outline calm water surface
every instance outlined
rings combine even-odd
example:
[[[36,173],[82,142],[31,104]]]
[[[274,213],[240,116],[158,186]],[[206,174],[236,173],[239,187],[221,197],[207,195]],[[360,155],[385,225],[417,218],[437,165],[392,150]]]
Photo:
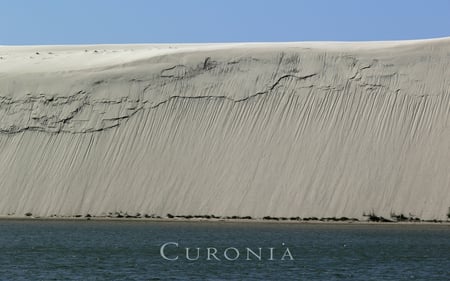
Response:
[[[450,280],[450,225],[340,225],[260,223],[180,222],[90,221],[6,221],[0,221],[0,280],[378,280]],[[187,261],[185,255],[185,247],[200,248],[200,258],[196,261]],[[235,262],[224,259],[223,250],[234,246],[241,254]],[[164,260],[160,254],[160,246],[168,242],[177,242],[180,248],[170,245],[165,254],[170,258],[179,257],[176,261]],[[263,247],[261,261],[251,255],[251,260],[246,260],[246,247],[258,252],[259,247]],[[207,260],[207,247],[217,248],[219,260]],[[280,258],[287,248],[295,260]],[[269,260],[269,247],[274,247],[273,260]],[[235,258],[235,250],[228,252],[230,257]],[[192,251],[194,258],[197,251]]]

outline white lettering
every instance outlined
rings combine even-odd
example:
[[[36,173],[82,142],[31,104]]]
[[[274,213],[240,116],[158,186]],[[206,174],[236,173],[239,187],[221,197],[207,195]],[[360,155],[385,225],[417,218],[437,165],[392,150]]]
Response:
[[[233,261],[238,259],[240,255],[239,250],[233,247],[231,247],[226,249],[225,248],[224,255],[225,259],[230,260],[228,261]],[[228,251],[230,251],[231,250],[235,252],[235,254],[234,258],[230,258],[228,255]]]
[[[251,260],[250,255],[251,254],[257,258],[257,259],[261,261],[262,253],[262,248],[258,248],[258,254],[253,251],[252,249],[248,248],[246,248],[247,252],[247,256],[246,260]]]
[[[178,243],[174,242],[168,242],[164,244],[163,244],[160,249],[160,254],[163,258],[167,260],[172,261],[178,260],[178,256],[174,257],[176,258],[171,258],[167,257],[164,251],[166,246],[171,245],[175,245],[178,249]]]
[[[194,261],[199,259],[200,255],[200,248],[196,248],[197,250],[197,256],[195,258],[191,258],[189,254],[190,250],[190,248],[186,248],[186,259],[190,261]]]
[[[208,247],[207,250],[207,260],[211,260],[211,256],[215,258],[216,260],[220,261],[219,257],[218,259],[216,255],[217,254],[217,250],[216,248],[212,248]]]
[[[286,249],[281,259],[281,260],[285,260],[286,255],[288,258],[289,256],[289,260],[294,260],[294,259],[289,249],[290,248],[286,248]]]

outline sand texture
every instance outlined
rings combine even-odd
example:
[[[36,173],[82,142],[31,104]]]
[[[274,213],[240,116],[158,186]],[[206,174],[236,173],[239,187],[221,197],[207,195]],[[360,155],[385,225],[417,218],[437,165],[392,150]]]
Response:
[[[445,219],[450,205],[450,38],[417,41],[356,43],[317,42],[298,43],[57,46],[0,46],[0,215],[23,216],[27,211],[37,216],[103,215],[116,212],[152,214],[239,216],[314,217],[362,217],[364,211],[387,217],[392,213],[417,216],[423,219]]]

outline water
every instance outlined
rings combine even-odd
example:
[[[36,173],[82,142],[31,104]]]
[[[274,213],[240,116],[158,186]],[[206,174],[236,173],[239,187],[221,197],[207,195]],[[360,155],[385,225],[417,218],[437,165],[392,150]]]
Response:
[[[0,221],[0,280],[378,280],[450,280],[450,225],[375,225],[347,224],[337,225],[258,223],[176,222],[112,221]],[[185,257],[185,247],[195,248],[200,246],[200,260],[188,261]],[[234,246],[240,253],[240,257],[235,261],[224,260],[223,250]],[[169,245],[165,252],[169,258],[179,257],[176,261],[165,260],[160,254],[160,246],[167,242],[177,242],[179,246]],[[256,251],[259,247],[263,247],[261,261],[251,255],[252,260],[246,260],[246,247]],[[217,248],[219,260],[207,260],[207,247]],[[281,257],[287,247],[295,260],[290,260],[289,256]],[[269,260],[269,246],[274,248],[274,260]],[[227,253],[234,258],[234,250]]]

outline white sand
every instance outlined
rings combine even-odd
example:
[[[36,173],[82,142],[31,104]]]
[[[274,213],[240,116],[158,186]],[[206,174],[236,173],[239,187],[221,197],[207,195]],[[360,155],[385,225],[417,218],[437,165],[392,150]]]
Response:
[[[343,216],[360,218],[365,211],[388,217],[391,212],[415,215],[423,219],[445,219],[450,204],[450,38],[430,40],[394,42],[342,43],[335,42],[153,45],[44,46],[0,47],[0,216],[11,214],[22,216],[29,211],[37,216],[90,214],[99,215],[117,211],[161,215],[213,214],[218,216],[337,217]]]

